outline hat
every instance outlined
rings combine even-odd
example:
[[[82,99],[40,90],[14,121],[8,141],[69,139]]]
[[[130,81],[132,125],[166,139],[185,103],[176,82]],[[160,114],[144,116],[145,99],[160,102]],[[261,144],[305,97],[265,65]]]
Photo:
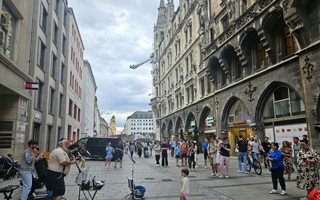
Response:
[[[67,138],[61,137],[58,142],[61,143],[69,140],[65,139]]]

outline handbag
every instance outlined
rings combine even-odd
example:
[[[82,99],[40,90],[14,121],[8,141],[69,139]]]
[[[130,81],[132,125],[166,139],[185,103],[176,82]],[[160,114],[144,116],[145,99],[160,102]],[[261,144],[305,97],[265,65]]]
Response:
[[[320,191],[317,187],[313,187],[315,188],[308,194],[308,200],[319,200],[320,198]]]

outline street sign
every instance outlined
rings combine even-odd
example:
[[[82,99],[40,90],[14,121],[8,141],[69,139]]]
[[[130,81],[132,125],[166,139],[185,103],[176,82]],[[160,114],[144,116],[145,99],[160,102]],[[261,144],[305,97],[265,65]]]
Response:
[[[39,88],[39,83],[37,82],[26,82],[25,85],[25,89],[36,90],[40,89]]]

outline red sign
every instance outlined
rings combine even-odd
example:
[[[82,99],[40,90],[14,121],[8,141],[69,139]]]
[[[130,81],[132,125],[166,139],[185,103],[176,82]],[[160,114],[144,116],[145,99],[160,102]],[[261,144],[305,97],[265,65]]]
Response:
[[[25,89],[38,90],[39,88],[39,83],[37,82],[26,82],[25,85]]]

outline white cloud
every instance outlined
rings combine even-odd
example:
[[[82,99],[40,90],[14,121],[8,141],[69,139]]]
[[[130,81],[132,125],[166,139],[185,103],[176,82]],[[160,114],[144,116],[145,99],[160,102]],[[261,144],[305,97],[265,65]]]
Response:
[[[149,102],[152,89],[151,64],[148,63],[135,70],[130,69],[129,65],[138,63],[147,59],[152,52],[153,36],[153,27],[157,20],[158,8],[160,0],[68,0],[68,5],[73,8],[85,47],[84,58],[89,60],[93,69],[97,85],[97,92],[99,111],[109,124],[112,115],[115,114],[117,125],[121,131],[127,117],[137,110],[150,110]],[[175,0],[175,7],[177,8],[179,0]]]

